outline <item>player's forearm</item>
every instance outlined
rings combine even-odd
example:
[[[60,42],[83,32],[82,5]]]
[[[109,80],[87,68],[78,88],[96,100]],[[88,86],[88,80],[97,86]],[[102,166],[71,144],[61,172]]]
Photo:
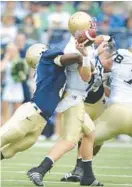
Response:
[[[82,66],[80,67],[79,68],[79,73],[83,81],[89,81],[91,78],[91,68],[90,67],[86,67]]]
[[[70,65],[76,63],[78,63],[80,66],[82,63],[82,59],[83,59],[81,55],[77,53],[72,53],[70,54],[66,54],[61,56],[60,58],[60,62],[62,66]]]
[[[106,35],[101,35],[97,36],[94,42],[96,45],[100,45],[101,43],[109,40],[110,38],[110,36]]]
[[[91,73],[92,75],[91,70],[91,56],[90,55],[88,56],[83,57],[83,61],[82,66],[79,67],[79,71],[81,78],[85,81],[89,81],[91,78]]]

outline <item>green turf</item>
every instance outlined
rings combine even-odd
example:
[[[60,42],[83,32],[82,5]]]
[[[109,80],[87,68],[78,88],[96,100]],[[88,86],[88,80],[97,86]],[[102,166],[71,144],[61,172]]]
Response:
[[[102,182],[103,182],[106,187],[110,187],[114,186],[121,187],[132,187],[132,147],[130,148],[119,148],[117,147],[113,148],[107,147],[103,147],[102,149],[96,158],[94,158],[93,164],[95,173],[98,179]],[[36,165],[40,163],[40,162],[44,157],[49,149],[50,148],[40,147],[34,147],[22,153],[17,154],[14,158],[7,160],[2,161],[1,168],[2,168],[1,173],[1,177],[2,181],[1,183],[1,187],[31,187],[35,186],[27,179],[26,172],[31,168]],[[54,167],[50,172],[45,178],[45,181],[46,187],[70,187],[79,186],[79,183],[60,183],[60,179],[63,175],[66,172],[71,171],[74,165],[76,156],[76,152],[75,150],[65,155],[61,160],[56,163]]]

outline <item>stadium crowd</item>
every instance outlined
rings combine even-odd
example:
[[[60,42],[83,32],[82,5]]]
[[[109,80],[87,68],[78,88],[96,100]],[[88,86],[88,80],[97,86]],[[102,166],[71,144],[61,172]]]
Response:
[[[89,13],[94,17],[96,17],[97,22],[98,34],[113,34],[115,38],[118,48],[127,48],[132,42],[132,4],[127,1],[122,2],[98,1],[75,1],[71,2],[51,1],[9,1],[5,2],[1,2],[1,27],[0,31],[1,43],[1,61],[2,83],[1,93],[2,95],[2,124],[9,119],[13,112],[21,103],[29,101],[31,97],[33,88],[32,77],[32,70],[28,69],[26,74],[26,78],[15,82],[11,73],[11,69],[15,60],[24,60],[27,48],[31,45],[39,42],[47,44],[52,47],[57,46],[61,48],[64,48],[70,37],[70,33],[68,31],[68,20],[71,14],[77,11],[83,11]],[[46,135],[50,136],[51,134]]]

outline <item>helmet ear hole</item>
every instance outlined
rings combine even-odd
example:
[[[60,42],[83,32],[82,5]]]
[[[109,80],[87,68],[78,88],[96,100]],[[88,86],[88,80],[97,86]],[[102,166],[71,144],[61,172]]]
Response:
[[[39,44],[35,44],[28,48],[27,52],[26,53],[26,60],[29,66],[33,68],[34,70],[37,64],[38,64],[42,54],[44,52],[47,50],[48,50],[48,46],[44,45],[45,44],[37,43]]]

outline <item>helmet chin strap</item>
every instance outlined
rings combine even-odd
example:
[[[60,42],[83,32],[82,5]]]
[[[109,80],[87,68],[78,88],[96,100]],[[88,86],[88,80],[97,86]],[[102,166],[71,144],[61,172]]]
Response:
[[[92,37],[91,37],[88,31],[85,31],[86,37],[87,35],[88,40],[93,41],[96,39]]]

